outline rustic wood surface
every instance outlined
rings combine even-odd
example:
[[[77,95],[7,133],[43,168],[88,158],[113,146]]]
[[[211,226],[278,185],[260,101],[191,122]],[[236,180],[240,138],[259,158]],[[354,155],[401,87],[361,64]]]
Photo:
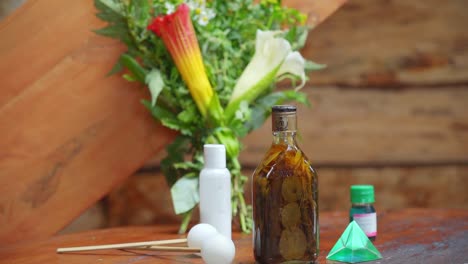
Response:
[[[356,184],[372,184],[375,188],[376,201],[375,205],[378,210],[392,210],[404,208],[410,206],[421,208],[450,208],[467,209],[468,199],[468,192],[466,192],[466,181],[468,173],[468,166],[410,166],[406,167],[360,168],[334,168],[322,167],[316,168],[319,175],[319,207],[321,211],[339,211],[349,209],[350,201],[349,186]],[[106,210],[101,212],[102,217],[107,216],[107,226],[162,224],[181,220],[180,216],[174,214],[170,191],[161,172],[142,172],[126,180],[124,184],[110,193],[105,202]],[[249,204],[251,199],[250,181],[246,184],[245,193],[246,199]],[[250,176],[254,172],[251,170],[243,170],[244,174]],[[198,218],[197,209],[193,219]]]
[[[381,89],[386,87],[425,86],[433,87],[462,84],[468,84],[468,34],[466,27],[468,20],[466,13],[468,2],[464,0],[453,0],[441,2],[437,0],[355,0],[349,2],[336,12],[332,19],[326,21],[311,33],[308,40],[308,45],[304,51],[304,56],[328,65],[327,69],[312,74],[310,82],[317,85],[333,85],[361,87],[366,86],[376,89]]]
[[[157,125],[139,102],[147,93],[116,76],[108,78],[107,73],[123,48],[115,42],[95,35],[92,30],[104,25],[95,18],[93,1],[31,0],[11,15],[0,22],[0,83],[0,246],[19,240],[50,236],[62,228],[136,170],[151,156],[166,144],[172,135],[167,132],[157,133],[163,129]]]
[[[406,89],[397,91],[393,90],[365,90],[330,87],[304,88],[312,104],[311,108],[300,106],[298,110],[298,128],[299,132],[298,143],[314,165],[327,166],[359,165],[363,166],[384,165],[417,165],[452,164],[468,164],[468,84],[461,87],[444,87],[440,89]],[[250,134],[244,141],[244,149],[241,153],[241,162],[244,166],[256,167],[271,144],[271,122],[269,119],[264,126]]]
[[[432,210],[408,209],[399,211],[378,212],[378,234],[377,239],[374,243],[382,255],[383,259],[372,263],[444,263],[451,264],[468,262],[466,251],[468,247],[468,210]],[[130,227],[90,231],[82,233],[56,236],[45,240],[25,242],[8,247],[0,248],[0,263],[15,263],[19,264],[40,263],[136,263],[202,263],[201,258],[192,254],[151,252],[134,250],[113,250],[60,254],[55,253],[56,248],[63,247],[131,242],[177,238],[177,225],[160,225],[149,227]],[[319,263],[331,263],[324,259],[346,227],[348,219],[347,212],[329,212],[320,214],[320,246]],[[235,233],[233,237],[236,247],[236,258],[234,263],[254,263],[252,251],[252,242],[251,235]]]

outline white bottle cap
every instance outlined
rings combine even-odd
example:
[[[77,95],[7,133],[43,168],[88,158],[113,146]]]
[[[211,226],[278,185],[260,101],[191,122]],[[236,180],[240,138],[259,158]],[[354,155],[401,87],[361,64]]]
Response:
[[[204,147],[204,168],[222,169],[226,168],[226,153],[225,146],[221,144],[205,144]]]

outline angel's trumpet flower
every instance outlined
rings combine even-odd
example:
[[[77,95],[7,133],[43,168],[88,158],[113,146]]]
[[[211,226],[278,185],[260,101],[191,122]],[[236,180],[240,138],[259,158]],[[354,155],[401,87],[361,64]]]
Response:
[[[202,115],[206,116],[211,103],[213,104],[212,100],[218,100],[208,79],[203,62],[201,53],[194,28],[191,20],[189,7],[185,4],[181,4],[174,13],[163,16],[156,17],[147,28],[152,31],[161,38],[172,57],[185,83],[188,87],[192,97]]]

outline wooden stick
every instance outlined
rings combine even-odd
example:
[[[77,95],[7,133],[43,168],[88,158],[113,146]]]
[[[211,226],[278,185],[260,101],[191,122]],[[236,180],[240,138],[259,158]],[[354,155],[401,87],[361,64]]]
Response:
[[[86,251],[98,250],[111,249],[137,248],[142,247],[147,247],[161,245],[175,244],[182,243],[186,243],[188,239],[172,239],[170,240],[160,240],[154,241],[138,242],[130,243],[112,244],[89,246],[74,247],[60,248],[57,249],[57,253],[71,252]]]
[[[140,250],[146,250],[157,251],[176,252],[195,253],[200,253],[202,249],[198,248],[182,247],[163,246],[150,246],[152,247],[135,248],[133,249]]]

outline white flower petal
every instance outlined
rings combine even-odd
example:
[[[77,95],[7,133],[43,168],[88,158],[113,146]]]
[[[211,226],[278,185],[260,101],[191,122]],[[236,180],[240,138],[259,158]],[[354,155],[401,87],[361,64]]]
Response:
[[[213,9],[208,8],[204,8],[203,13],[206,17],[210,20],[216,16],[216,14]]]
[[[256,41],[256,48],[254,56],[241,75],[236,84],[230,101],[233,101],[244,95],[248,92],[253,92],[256,96],[262,91],[250,91],[251,87],[256,87],[256,89],[265,89],[274,79],[276,74],[274,72],[271,80],[265,88],[265,85],[257,86],[260,81],[265,81],[264,78],[272,74],[273,71],[277,71],[287,56],[291,51],[291,47],[288,41],[279,37],[275,37],[278,32],[270,31],[265,31],[257,30]]]
[[[187,4],[189,6],[190,10],[194,10],[200,6],[201,5],[197,2],[199,1],[188,1]]]
[[[173,4],[166,2],[165,5],[166,10],[167,10],[166,14],[172,14],[175,10],[175,6]]]
[[[195,0],[197,1],[188,1],[187,3],[189,7],[193,12],[193,18],[198,24],[202,26],[206,26],[210,20],[216,16],[216,14],[213,9],[209,8],[206,7],[205,1]]]
[[[295,89],[297,90],[301,89],[305,84],[306,79],[305,70],[305,61],[301,54],[296,51],[289,54],[288,55],[281,66],[281,67],[275,76],[281,79],[288,77],[288,75],[298,76],[301,80],[301,84]]]

